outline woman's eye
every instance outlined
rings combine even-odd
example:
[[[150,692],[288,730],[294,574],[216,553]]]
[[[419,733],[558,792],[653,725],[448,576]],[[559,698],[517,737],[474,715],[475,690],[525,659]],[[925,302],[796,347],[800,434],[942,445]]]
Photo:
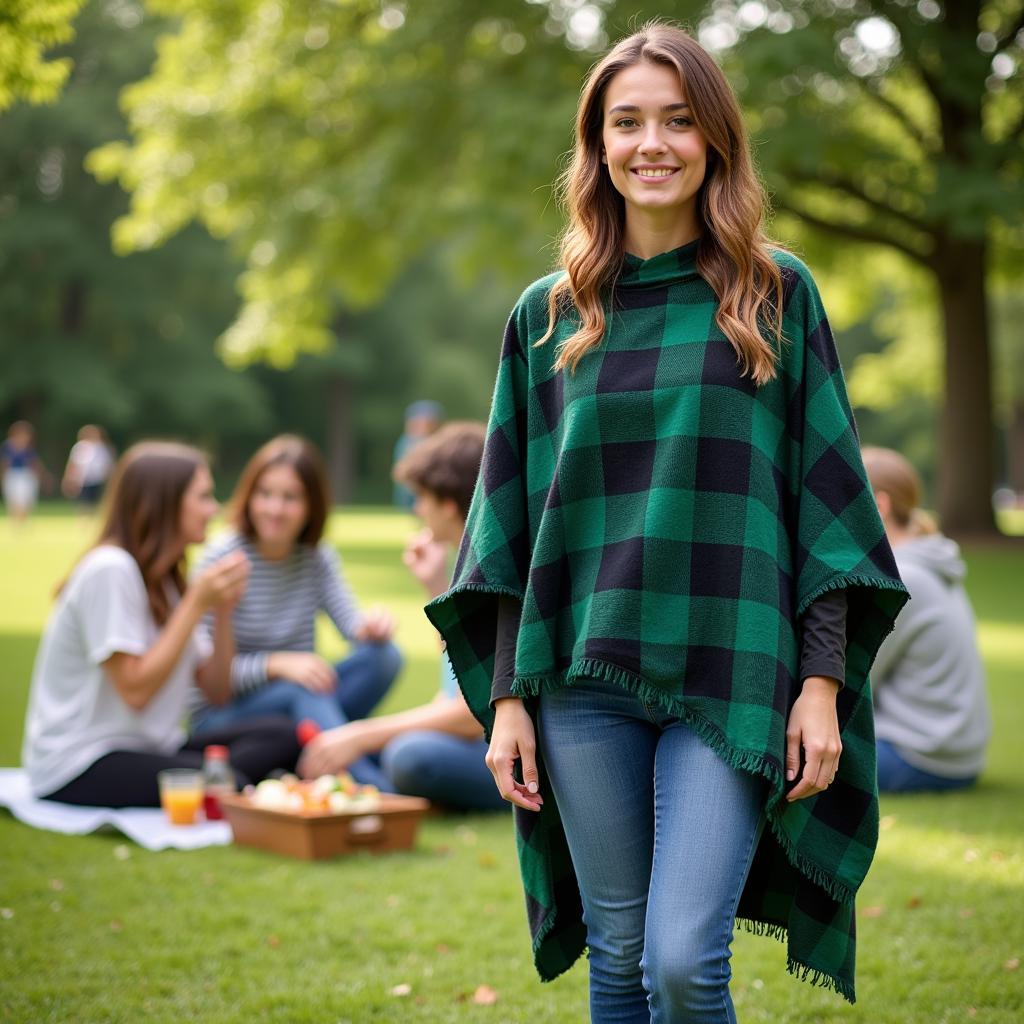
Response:
[[[690,118],[684,116],[680,116],[672,119],[670,122],[673,126],[680,127],[690,127],[693,123]]]
[[[632,118],[621,118],[616,123],[616,127],[630,128],[637,125],[637,121]]]

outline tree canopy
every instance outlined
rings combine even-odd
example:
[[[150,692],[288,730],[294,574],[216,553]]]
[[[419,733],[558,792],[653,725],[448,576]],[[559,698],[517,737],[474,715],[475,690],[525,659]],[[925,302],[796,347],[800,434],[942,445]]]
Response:
[[[72,21],[85,0],[49,0],[45,4],[34,0],[6,0],[0,15],[0,112],[20,98],[32,103],[51,102],[56,98],[70,73],[71,62],[68,57],[46,59],[46,51],[71,39],[73,35]]]
[[[162,19],[156,59],[147,75],[141,66],[122,96],[129,137],[94,147],[86,166],[103,182],[117,181],[130,193],[130,205],[113,223],[113,246],[121,254],[160,249],[194,223],[226,242],[236,258],[240,301],[221,336],[220,353],[233,366],[260,359],[285,368],[302,352],[326,352],[341,339],[338,373],[353,381],[368,372],[358,310],[394,302],[393,289],[418,266],[441,259],[467,281],[498,274],[519,285],[550,268],[560,217],[552,184],[569,145],[578,86],[601,48],[652,15],[681,19],[720,60],[744,104],[759,163],[776,207],[775,235],[799,248],[825,277],[829,306],[849,321],[895,302],[878,320],[897,340],[853,375],[854,391],[879,396],[894,379],[958,391],[942,408],[943,509],[954,529],[990,527],[991,466],[982,453],[992,449],[991,306],[1001,324],[1004,297],[1024,265],[1024,74],[1024,4],[1019,0],[683,0],[672,4],[606,0],[509,0],[501,5],[449,0],[411,6],[394,0],[147,0],[147,13]],[[142,9],[126,0],[114,0],[103,9],[121,23],[142,20]],[[37,153],[39,189],[59,159],[49,151]],[[113,126],[94,141],[116,140],[123,130]],[[18,0],[14,25],[34,6]],[[70,16],[77,3],[46,6]]]

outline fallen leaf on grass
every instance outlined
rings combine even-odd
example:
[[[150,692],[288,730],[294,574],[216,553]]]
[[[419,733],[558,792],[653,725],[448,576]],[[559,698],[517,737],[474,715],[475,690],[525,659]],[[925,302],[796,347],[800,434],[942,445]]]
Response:
[[[978,1012],[977,1008],[973,1007],[969,1007],[967,1011],[968,1016],[972,1018],[976,1017]]]
[[[977,860],[979,856],[978,850],[973,848],[968,848],[964,853],[963,860],[969,863]]]
[[[4,908],[0,908],[0,918],[5,920],[9,920],[13,918],[15,913],[13,909],[6,907],[2,907]]]
[[[412,991],[411,985],[407,983],[402,983],[392,987],[390,990],[390,995],[397,997],[404,997],[410,995]]]
[[[494,1005],[498,999],[498,993],[492,987],[485,985],[478,986],[473,995],[472,1000],[475,1004],[482,1005]]]
[[[860,916],[867,918],[879,918],[884,912],[884,907],[880,906],[871,906],[863,908],[860,912]]]
[[[499,863],[497,858],[491,851],[484,851],[479,854],[478,862],[481,867],[490,868],[495,866]]]
[[[1005,855],[1002,851],[996,850],[991,853],[989,858],[991,862],[997,863],[1002,861],[1005,859]]]
[[[123,924],[120,920],[114,919],[109,922],[109,927],[112,932],[116,933],[120,933],[123,929]]]
[[[127,845],[123,844],[119,844],[113,848],[113,855],[117,860],[124,861],[131,857],[131,851]]]
[[[444,943],[438,943],[435,948],[435,952],[439,954],[447,954],[451,952],[451,947]]]
[[[974,917],[976,914],[976,910],[973,908],[961,908],[958,914],[960,918],[965,920]]]
[[[915,895],[908,899],[906,905],[907,909],[916,909],[921,906],[922,902],[921,898]]]
[[[62,891],[64,888],[64,884],[62,880],[54,878],[50,880],[49,885],[50,889],[54,891]]]
[[[267,939],[267,945],[271,948],[276,949],[280,947],[281,943],[279,936],[275,935],[270,935]]]
[[[1018,969],[1020,965],[1020,958],[1011,958],[1004,962],[1003,966],[1004,970],[1010,971]]]
[[[897,820],[897,816],[893,815],[884,815],[879,822],[879,826],[881,830],[888,830],[893,827]]]

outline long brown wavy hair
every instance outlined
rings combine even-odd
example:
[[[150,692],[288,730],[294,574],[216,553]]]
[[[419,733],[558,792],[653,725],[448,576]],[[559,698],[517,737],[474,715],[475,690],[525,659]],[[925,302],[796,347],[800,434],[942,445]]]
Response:
[[[171,609],[168,584],[181,595],[185,589],[184,545],[180,525],[182,499],[197,470],[208,463],[203,453],[192,447],[174,442],[144,441],[129,448],[118,460],[110,481],[103,525],[93,547],[108,544],[123,548],[136,560],[142,574],[153,619],[160,625],[165,624]]]
[[[606,326],[604,296],[622,269],[625,205],[601,160],[605,94],[610,81],[620,71],[643,62],[666,65],[678,73],[695,124],[708,143],[707,173],[698,194],[698,217],[701,229],[696,268],[718,297],[716,323],[733,345],[742,371],[761,385],[776,376],[777,352],[762,331],[782,342],[782,279],[761,226],[766,205],[764,190],[754,170],[739,107],[731,87],[709,54],[680,27],[654,20],[618,44],[594,66],[583,87],[577,114],[574,152],[569,166],[559,180],[559,195],[570,219],[560,242],[560,262],[566,273],[549,291],[549,327],[538,346],[552,337],[559,315],[575,307],[581,323],[577,331],[559,344],[555,367],[574,370],[584,355],[601,344]]]

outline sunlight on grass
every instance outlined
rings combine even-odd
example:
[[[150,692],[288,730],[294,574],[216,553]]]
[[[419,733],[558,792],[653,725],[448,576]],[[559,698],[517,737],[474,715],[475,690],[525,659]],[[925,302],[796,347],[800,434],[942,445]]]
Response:
[[[0,967],[4,1020],[29,1022],[79,1020],[269,1022],[282,1024],[475,1021],[563,1024],[586,1019],[586,963],[549,985],[541,985],[533,972],[511,825],[506,815],[428,819],[412,853],[309,864],[241,848],[150,854],[111,834],[69,837],[30,829],[0,812]],[[1024,731],[1024,605],[1020,599],[1024,552],[968,548],[968,587],[978,613],[980,641],[988,672],[995,731],[988,767],[977,790],[943,796],[884,796],[878,856],[858,899],[858,1003],[856,1007],[786,976],[784,944],[739,932],[734,944],[734,994],[743,1024],[941,1024],[958,1021],[1017,1024],[1024,1019],[1024,993],[1019,965],[1024,949],[1024,780],[1019,766]],[[0,765],[17,763],[31,665],[54,587],[91,540],[96,525],[49,511],[20,532],[0,518]],[[421,610],[426,596],[401,563],[401,548],[417,527],[412,517],[390,509],[361,509],[333,514],[327,536],[340,548],[347,578],[362,605],[384,604],[395,614],[406,666],[385,711],[427,700],[437,689],[438,641]],[[317,635],[322,653],[340,656],[345,646],[328,621],[319,621]],[[496,1007],[474,1006],[471,994],[483,983],[499,992]],[[411,988],[408,998],[391,994],[402,984]]]

